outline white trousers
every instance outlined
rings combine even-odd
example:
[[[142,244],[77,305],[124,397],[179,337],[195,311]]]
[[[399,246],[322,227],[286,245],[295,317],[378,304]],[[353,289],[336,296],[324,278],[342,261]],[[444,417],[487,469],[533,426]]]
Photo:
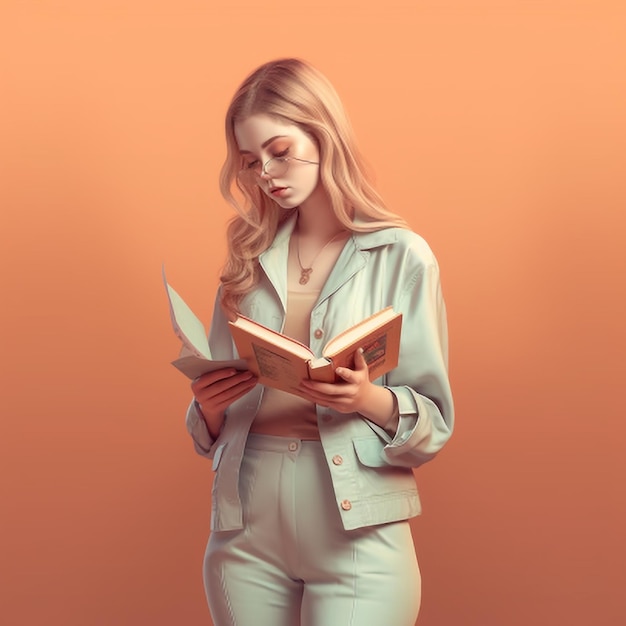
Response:
[[[409,524],[405,521],[347,531],[343,527],[336,506],[332,482],[320,442],[251,434],[247,444],[240,475],[240,486],[245,526],[243,530],[213,532],[209,539],[204,562],[204,580],[208,603],[215,626],[414,626],[420,606],[421,580]]]

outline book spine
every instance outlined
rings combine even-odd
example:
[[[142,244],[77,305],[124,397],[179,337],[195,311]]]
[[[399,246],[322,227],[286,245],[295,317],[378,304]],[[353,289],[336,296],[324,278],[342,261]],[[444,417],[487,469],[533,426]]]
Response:
[[[335,369],[332,362],[328,359],[326,359],[326,363],[322,365],[317,364],[315,368],[311,366],[311,361],[307,362],[308,367],[309,377],[312,380],[320,382],[327,382],[332,383],[336,381]]]

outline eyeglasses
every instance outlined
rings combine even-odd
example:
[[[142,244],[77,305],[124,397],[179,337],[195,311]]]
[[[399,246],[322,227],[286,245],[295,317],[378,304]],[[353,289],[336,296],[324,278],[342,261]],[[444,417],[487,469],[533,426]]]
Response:
[[[284,156],[286,157],[274,157],[265,162],[263,165],[258,161],[249,167],[246,167],[238,172],[238,176],[242,181],[251,182],[256,182],[256,179],[266,175],[271,178],[279,177],[283,175],[288,171],[291,161],[295,161],[303,163],[319,165],[319,163],[308,160],[292,157]]]

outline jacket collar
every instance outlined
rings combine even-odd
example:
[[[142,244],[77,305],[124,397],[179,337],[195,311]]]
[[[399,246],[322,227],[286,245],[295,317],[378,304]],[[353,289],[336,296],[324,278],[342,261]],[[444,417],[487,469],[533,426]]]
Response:
[[[353,232],[352,237],[347,241],[343,251],[321,292],[318,303],[322,302],[338,289],[363,267],[366,263],[370,250],[394,243],[398,237],[398,228],[385,228],[380,230],[366,233]],[[284,310],[286,310],[287,284],[287,264],[289,244],[289,240],[297,221],[297,211],[279,227],[272,243],[259,257],[259,262],[278,295]]]

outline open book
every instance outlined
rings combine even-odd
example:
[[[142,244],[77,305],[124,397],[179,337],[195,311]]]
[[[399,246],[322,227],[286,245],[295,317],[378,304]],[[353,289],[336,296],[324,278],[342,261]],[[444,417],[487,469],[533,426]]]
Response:
[[[298,393],[297,388],[301,380],[308,379],[329,382],[337,380],[335,372],[337,367],[347,367],[353,369],[356,350],[362,347],[369,370],[369,378],[374,380],[397,366],[398,362],[402,318],[402,314],[394,312],[391,307],[387,307],[336,336],[326,344],[319,359],[306,345],[242,316],[229,323],[232,335],[240,356],[248,362],[249,368],[259,377],[259,383],[292,393]]]
[[[182,348],[178,359],[174,360],[172,364],[189,378],[193,379],[205,373],[219,369],[231,367],[240,370],[248,369],[246,361],[241,359],[223,361],[212,358],[205,329],[202,323],[180,296],[167,282],[164,271],[163,278],[168,298],[171,321],[176,334],[182,342]]]

